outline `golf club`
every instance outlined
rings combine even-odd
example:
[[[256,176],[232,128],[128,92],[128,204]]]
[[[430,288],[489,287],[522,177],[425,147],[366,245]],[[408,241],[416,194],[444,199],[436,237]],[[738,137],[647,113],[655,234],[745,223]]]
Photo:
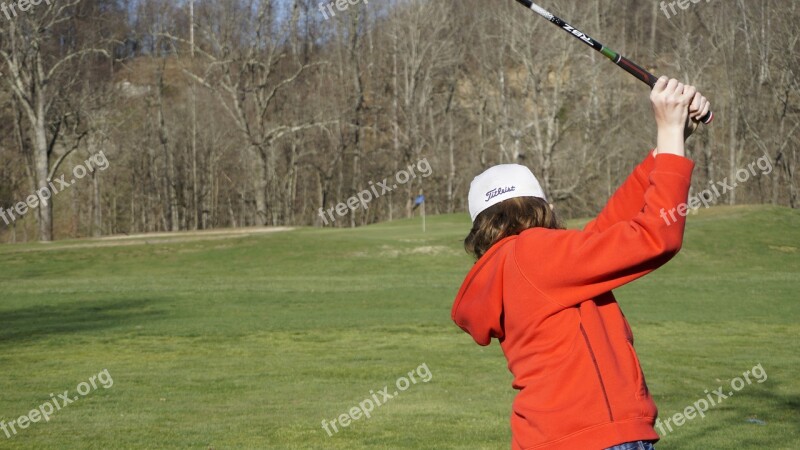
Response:
[[[530,0],[516,0],[520,3],[587,44],[607,57],[617,65],[638,79],[649,85],[652,89],[658,80],[658,78],[640,66],[593,39],[589,36],[541,7]],[[700,122],[706,124],[710,124],[714,118],[713,112],[709,111],[707,114],[700,118]]]

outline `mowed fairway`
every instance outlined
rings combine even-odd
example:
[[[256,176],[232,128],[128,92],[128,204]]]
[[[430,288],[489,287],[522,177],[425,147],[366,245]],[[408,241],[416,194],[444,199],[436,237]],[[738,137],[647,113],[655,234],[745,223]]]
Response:
[[[0,430],[0,448],[45,449],[187,448],[208,449],[399,449],[509,449],[508,417],[514,393],[499,345],[479,348],[449,320],[452,300],[472,262],[460,246],[469,224],[466,215],[429,218],[427,234],[422,235],[418,220],[401,221],[353,230],[307,229],[224,239],[101,247],[68,244],[0,246],[0,420],[14,420],[68,389],[73,396],[78,384],[107,368],[114,386],[97,389],[53,414],[48,423],[33,423],[9,439]],[[729,392],[730,381],[760,363],[768,375],[767,382],[749,384],[705,414],[676,428],[660,442],[658,449],[800,449],[800,212],[770,207],[713,208],[690,217],[684,251],[663,269],[616,292],[634,331],[639,357],[663,419],[682,410],[721,385]],[[321,427],[322,420],[332,421],[387,385],[393,393],[396,380],[424,363],[430,368],[432,379],[418,383],[330,437]]]

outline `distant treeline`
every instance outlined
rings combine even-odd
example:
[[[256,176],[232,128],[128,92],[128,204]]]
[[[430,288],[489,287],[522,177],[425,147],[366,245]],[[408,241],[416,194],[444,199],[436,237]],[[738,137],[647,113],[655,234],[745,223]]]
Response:
[[[318,211],[329,209],[423,159],[431,163],[431,176],[415,178],[328,226],[356,226],[414,215],[414,199],[425,194],[427,214],[465,211],[469,181],[484,168],[497,163],[528,164],[565,217],[594,214],[656,140],[646,87],[603,58],[511,0],[415,0],[355,2],[333,15],[316,0],[62,0],[37,5],[10,20],[0,16],[0,206],[18,219],[6,222],[0,216],[0,242],[130,233],[273,225],[324,225]],[[567,0],[545,5],[608,45],[658,74],[667,74],[697,85],[713,102],[717,120],[701,130],[690,145],[695,168],[694,193],[730,179],[756,161],[768,161],[773,170],[759,172],[714,200],[726,204],[769,203],[798,208],[797,170],[800,129],[800,3],[790,0],[702,2],[666,15],[657,0],[611,2]],[[108,158],[107,170],[90,171],[50,200],[32,207],[28,200],[64,174],[69,181],[85,160],[101,152]],[[16,214],[23,204],[28,214]]]

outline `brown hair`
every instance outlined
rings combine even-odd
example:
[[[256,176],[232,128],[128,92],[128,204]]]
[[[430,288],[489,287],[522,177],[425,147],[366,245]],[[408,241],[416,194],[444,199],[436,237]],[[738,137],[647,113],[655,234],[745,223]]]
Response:
[[[549,204],[543,199],[536,197],[517,197],[503,201],[488,208],[480,213],[476,218],[470,232],[464,241],[465,250],[479,260],[494,244],[507,237],[519,234],[528,229],[536,227],[555,229],[560,229],[564,228]]]

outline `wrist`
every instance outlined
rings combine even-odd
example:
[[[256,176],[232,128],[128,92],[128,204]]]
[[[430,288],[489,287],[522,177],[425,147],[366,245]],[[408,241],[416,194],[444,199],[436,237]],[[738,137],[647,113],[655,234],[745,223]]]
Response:
[[[684,129],[663,129],[659,128],[657,143],[658,154],[667,154],[665,153],[674,154],[680,156],[685,156],[685,150]]]
[[[659,134],[677,134],[683,137],[685,129],[685,125],[669,124],[671,125],[658,125],[657,130]]]
[[[679,156],[685,156],[685,147],[682,141],[676,141],[672,142],[665,142],[659,146],[664,148],[660,149],[658,154],[661,155],[667,154],[671,154]]]

